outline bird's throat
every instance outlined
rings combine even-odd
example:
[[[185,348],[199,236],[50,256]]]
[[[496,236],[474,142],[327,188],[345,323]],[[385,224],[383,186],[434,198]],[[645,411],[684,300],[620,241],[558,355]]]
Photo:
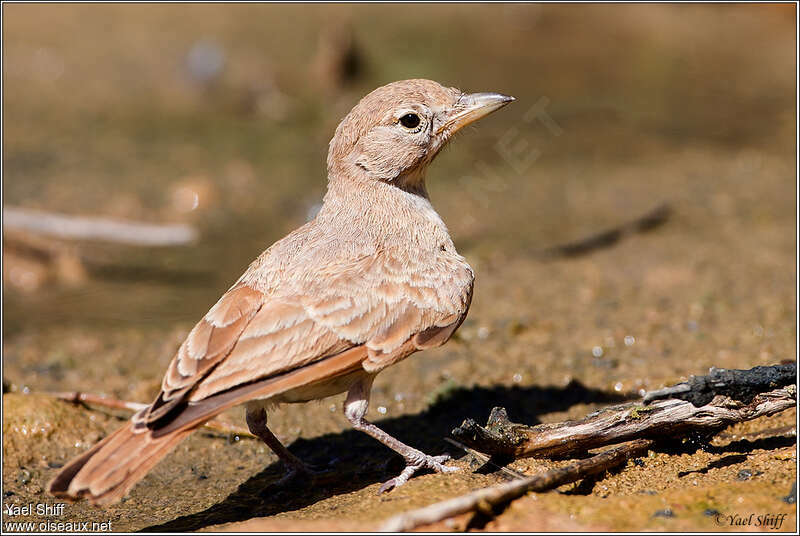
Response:
[[[429,199],[425,181],[426,175],[426,170],[424,166],[420,166],[399,176],[390,183],[408,193],[420,196],[426,199]]]

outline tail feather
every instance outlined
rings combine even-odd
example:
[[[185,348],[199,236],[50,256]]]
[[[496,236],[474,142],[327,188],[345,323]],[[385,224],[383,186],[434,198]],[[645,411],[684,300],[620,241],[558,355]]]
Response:
[[[109,440],[97,454],[88,460],[70,484],[70,491],[74,492],[85,489],[93,495],[100,495],[110,487],[110,483],[104,486],[101,481],[106,480],[114,474],[121,471],[126,472],[129,465],[135,461],[137,457],[142,455],[142,451],[148,443],[145,438],[148,434],[146,429],[139,433],[128,423],[120,430],[112,434]]]
[[[96,499],[89,498],[93,503],[102,505],[114,503],[123,498],[135,484],[139,482],[151,469],[194,429],[189,429],[155,440],[142,455],[138,463],[131,463],[124,472],[119,470],[110,474],[103,480],[98,483],[98,487],[105,489]]]
[[[64,467],[48,485],[48,491],[55,496],[71,499],[85,497],[94,504],[109,504],[119,500],[156,464],[193,430],[192,428],[157,438],[154,438],[149,430],[135,430],[132,423],[128,423]]]
[[[68,492],[70,484],[76,476],[89,460],[113,438],[115,433],[107,437],[96,444],[90,449],[81,455],[75,458],[63,467],[56,476],[52,479],[48,485],[48,491],[56,497],[67,498],[72,498]],[[121,432],[121,429],[117,433]]]
[[[225,410],[254,398],[267,398],[300,386],[311,385],[359,370],[366,353],[365,347],[357,347],[278,376],[243,385],[198,401],[191,401],[169,422],[157,428],[151,428],[141,425],[136,416],[124,426],[66,465],[48,485],[48,490],[52,495],[70,500],[85,497],[94,504],[109,504],[119,500],[155,465],[192,431]]]

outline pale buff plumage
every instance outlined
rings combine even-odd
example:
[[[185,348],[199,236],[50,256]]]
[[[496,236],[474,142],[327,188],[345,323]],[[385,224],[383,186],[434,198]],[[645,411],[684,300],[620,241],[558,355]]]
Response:
[[[62,497],[85,497],[101,505],[118,500],[189,432],[231,406],[247,402],[249,427],[290,465],[300,464],[267,430],[265,408],[274,403],[307,401],[348,391],[345,413],[354,425],[402,454],[410,465],[391,485],[400,485],[421,466],[443,471],[442,458],[429,457],[395,440],[363,419],[372,380],[379,371],[416,351],[444,344],[465,318],[472,295],[473,271],[455,249],[446,227],[429,202],[424,181],[426,167],[458,129],[513,100],[498,94],[466,94],[427,80],[407,80],[378,88],[360,101],[339,125],[330,145],[328,160],[328,190],[318,217],[266,249],[191,331],[164,375],[161,392],[151,406],[133,416],[131,422],[64,467],[50,484],[49,492]],[[409,129],[400,119],[409,113],[418,117],[419,125]]]

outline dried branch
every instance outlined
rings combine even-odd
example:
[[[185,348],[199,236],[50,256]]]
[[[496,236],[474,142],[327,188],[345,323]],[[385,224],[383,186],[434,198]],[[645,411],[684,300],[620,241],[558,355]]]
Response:
[[[657,399],[673,398],[688,401],[697,407],[709,404],[716,395],[724,395],[736,400],[749,403],[755,395],[777,387],[797,383],[797,371],[795,362],[778,365],[770,366],[759,366],[748,370],[726,369],[719,369],[712,367],[707,375],[701,376],[693,376],[686,382],[662,389],[648,392],[644,398],[645,405]]]
[[[473,458],[480,463],[490,465],[507,477],[510,480],[526,478],[526,475],[525,475],[505,466],[502,466],[494,462],[487,456],[461,443],[450,438],[444,438],[445,441],[463,450]]]
[[[47,392],[42,394],[74,403],[92,404],[113,409],[118,409],[129,410],[135,412],[147,407],[148,404],[125,401],[102,395],[73,391],[75,392]]]
[[[103,395],[79,392],[46,392],[41,394],[74,403],[91,404],[107,408],[127,410],[135,412],[147,407],[148,404],[126,401]],[[236,435],[244,437],[256,437],[249,430],[222,422],[216,419],[212,419],[204,424],[203,427],[218,432],[228,435]]]
[[[651,404],[631,403],[612,406],[591,414],[582,420],[529,426],[510,422],[504,408],[493,408],[486,427],[481,427],[470,418],[452,432],[453,436],[481,452],[500,457],[582,457],[588,450],[605,445],[623,442],[628,443],[542,474],[478,490],[465,495],[392,517],[381,527],[382,531],[407,531],[464,513],[480,511],[490,514],[493,507],[507,503],[531,491],[544,491],[600,473],[641,455],[656,444],[659,439],[680,437],[690,433],[714,433],[731,424],[773,414],[796,406],[796,369],[794,364],[771,367],[756,367],[748,371],[728,371],[713,369],[707,377],[694,377],[681,387],[661,390],[648,400],[677,393],[688,400],[660,400]],[[708,399],[706,403],[697,408],[692,402]]]
[[[549,457],[580,453],[590,449],[639,438],[655,439],[697,432],[712,434],[732,424],[779,412],[796,405],[796,363],[790,363],[766,367],[755,367],[749,370],[728,370],[712,368],[708,375],[692,377],[690,381],[646,394],[644,401],[611,406],[589,415],[582,420],[533,426],[511,423],[503,407],[493,409],[486,427],[482,427],[470,418],[452,432],[453,436],[468,445],[487,454],[516,457]],[[657,400],[669,396],[674,398],[666,400]]]
[[[42,234],[68,240],[96,240],[140,246],[161,246],[184,245],[195,241],[199,233],[191,226],[184,224],[150,224],[137,222],[69,215],[5,206],[3,210],[3,229],[22,231],[38,234]]]
[[[378,530],[385,532],[407,531],[461,514],[473,511],[491,512],[492,508],[504,504],[532,491],[539,492],[547,491],[558,487],[600,473],[618,466],[630,459],[643,455],[653,444],[651,440],[639,439],[624,445],[612,448],[589,458],[577,461],[565,467],[553,469],[540,474],[478,490],[462,496],[440,502],[420,509],[402,513],[387,520]]]
[[[711,404],[698,408],[689,402],[678,400],[662,400],[646,406],[640,403],[628,403],[605,408],[578,421],[528,426],[509,422],[503,408],[494,408],[489,425],[482,427],[469,418],[460,427],[453,430],[452,435],[464,443],[486,454],[517,457],[557,457],[584,452],[590,449],[640,438],[658,439],[679,436],[694,432],[714,433],[732,424],[774,414],[796,405],[796,386],[789,386],[756,395],[748,405],[723,396],[716,397]]]
[[[538,252],[537,256],[544,258],[573,257],[587,254],[595,250],[612,246],[623,238],[629,235],[648,231],[660,226],[667,222],[672,212],[670,206],[666,204],[662,204],[646,214],[634,220],[576,241],[565,244],[554,246]]]

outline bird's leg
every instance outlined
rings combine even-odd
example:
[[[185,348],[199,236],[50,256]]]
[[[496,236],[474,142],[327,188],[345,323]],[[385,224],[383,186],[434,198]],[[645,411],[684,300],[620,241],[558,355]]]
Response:
[[[304,462],[291,453],[269,429],[267,426],[267,415],[264,407],[248,404],[246,411],[246,421],[249,429],[252,434],[260,439],[280,458],[287,467],[287,474],[280,480],[278,484],[284,483],[297,477],[312,477],[314,472],[306,466]]]
[[[451,458],[447,455],[437,456],[430,456],[399,441],[364,418],[368,407],[370,392],[374,375],[371,375],[355,383],[349,390],[344,406],[344,413],[354,429],[364,432],[401,455],[406,461],[406,467],[398,476],[384,483],[379,490],[379,494],[402,485],[407,482],[410,477],[419,470],[425,468],[440,472],[454,472],[460,470],[456,467],[447,467],[442,464]]]

